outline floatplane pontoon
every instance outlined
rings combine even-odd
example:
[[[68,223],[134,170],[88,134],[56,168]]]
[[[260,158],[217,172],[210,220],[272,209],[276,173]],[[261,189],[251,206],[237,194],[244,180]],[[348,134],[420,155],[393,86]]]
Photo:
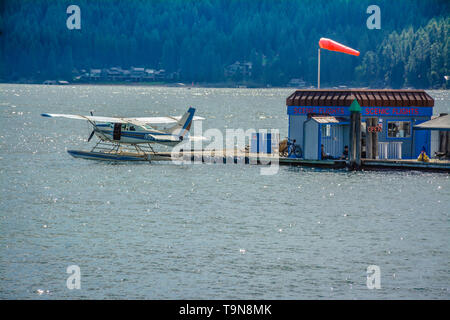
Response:
[[[192,122],[196,120],[205,120],[202,117],[194,116],[195,110],[191,106],[183,116],[169,117],[171,116],[161,117],[123,118],[113,117],[93,116],[92,111],[90,116],[65,114],[51,114],[47,113],[41,114],[44,117],[61,117],[87,121],[92,125],[93,130],[88,138],[88,143],[94,135],[98,137],[98,141],[90,151],[68,150],[69,154],[76,158],[80,158],[96,160],[117,161],[150,161],[153,155],[157,155],[151,145],[158,144],[169,146],[174,146],[186,140],[203,140],[203,137],[195,137],[188,135]],[[169,125],[161,129],[157,129],[156,126]]]

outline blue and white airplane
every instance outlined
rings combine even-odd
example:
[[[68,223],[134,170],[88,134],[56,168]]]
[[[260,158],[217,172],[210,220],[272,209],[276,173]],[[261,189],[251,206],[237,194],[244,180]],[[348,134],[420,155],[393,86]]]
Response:
[[[88,139],[89,143],[94,134],[102,141],[111,142],[117,144],[127,144],[131,145],[146,144],[153,144],[155,143],[170,146],[174,146],[187,139],[192,140],[205,140],[204,137],[197,137],[189,136],[189,132],[192,122],[196,120],[205,120],[202,117],[194,116],[195,110],[191,106],[183,116],[178,116],[129,118],[107,117],[89,115],[91,116],[64,114],[54,114],[44,113],[40,116],[47,117],[61,117],[80,120],[86,120],[94,127]],[[159,129],[155,128],[162,125],[169,126]]]

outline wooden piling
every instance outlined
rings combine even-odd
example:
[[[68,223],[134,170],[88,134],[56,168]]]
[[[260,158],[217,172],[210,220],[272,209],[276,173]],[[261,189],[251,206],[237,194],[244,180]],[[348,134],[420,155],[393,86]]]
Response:
[[[378,159],[378,132],[373,132],[372,135],[372,159]],[[378,126],[378,118],[373,118],[373,124],[374,126]]]
[[[356,112],[355,115],[355,127],[356,133],[355,131],[356,141],[356,150],[355,165],[355,169],[359,169],[361,166],[361,112]]]
[[[378,151],[378,132],[372,129],[377,127],[378,125],[378,118],[374,117],[371,117],[366,119],[366,159],[377,159]]]
[[[372,147],[373,142],[372,139],[373,136],[371,131],[370,130],[370,129],[372,125],[372,118],[367,118],[366,121],[366,154],[365,158],[368,159],[373,159],[372,152],[373,148]]]
[[[361,165],[361,108],[359,104],[356,99],[352,103],[350,107],[350,126],[351,124],[350,133],[350,140],[349,161],[349,165],[350,169],[354,169],[358,170]]]

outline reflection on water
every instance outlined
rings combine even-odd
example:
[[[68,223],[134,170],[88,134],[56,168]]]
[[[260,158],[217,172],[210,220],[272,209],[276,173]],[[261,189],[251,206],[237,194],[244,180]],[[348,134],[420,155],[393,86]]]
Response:
[[[272,128],[279,129],[282,137],[287,134],[286,98],[293,89],[220,89],[107,86],[70,86],[0,85],[0,298],[65,299],[79,298],[220,299],[384,298],[449,298],[449,220],[450,180],[447,174],[412,172],[354,172],[284,167],[275,176],[261,176],[259,167],[240,165],[174,165],[170,163],[141,164],[123,163],[116,165],[70,158],[65,149],[87,149],[88,126],[84,122],[39,117],[42,112],[87,114],[91,109],[98,115],[149,116],[182,114],[189,105],[195,106],[199,115],[205,117],[203,128]],[[381,270],[381,290],[369,290],[366,286],[366,271],[368,265],[379,265]],[[66,267],[77,264],[81,270],[81,290],[68,290]],[[436,102],[435,113],[448,112],[450,98],[447,91],[430,91]]]

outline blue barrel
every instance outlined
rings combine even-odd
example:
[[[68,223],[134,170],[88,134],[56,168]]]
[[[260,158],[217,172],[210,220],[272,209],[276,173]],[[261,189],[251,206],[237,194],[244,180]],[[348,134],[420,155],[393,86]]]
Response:
[[[251,153],[259,153],[260,151],[260,134],[258,133],[252,133],[251,138],[251,147],[250,149]]]
[[[272,133],[264,133],[264,134],[255,132],[251,136],[251,153],[264,153],[271,154],[272,150]]]

